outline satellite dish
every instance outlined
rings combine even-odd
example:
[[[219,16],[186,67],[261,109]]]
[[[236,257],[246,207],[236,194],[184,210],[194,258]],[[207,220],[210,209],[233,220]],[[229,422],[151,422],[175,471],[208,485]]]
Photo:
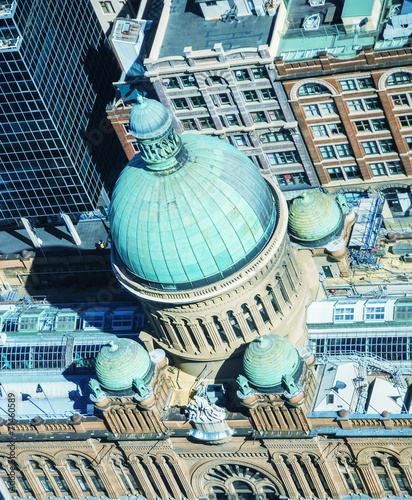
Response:
[[[7,334],[3,332],[1,332],[0,335],[0,343],[3,345],[5,345],[7,340]]]

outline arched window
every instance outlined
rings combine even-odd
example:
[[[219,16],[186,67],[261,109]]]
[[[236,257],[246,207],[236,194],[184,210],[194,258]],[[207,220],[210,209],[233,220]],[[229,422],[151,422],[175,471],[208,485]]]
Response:
[[[411,84],[412,82],[412,73],[406,72],[395,72],[397,73],[393,73],[387,78],[386,85],[389,86],[394,86]]]
[[[67,464],[69,465],[70,471],[74,478],[77,482],[82,492],[87,493],[91,493],[94,495],[105,493],[104,485],[94,469],[92,467],[90,461],[84,458],[78,458],[70,455],[70,459],[67,459]]]
[[[66,482],[61,474],[57,469],[54,463],[50,460],[45,459],[45,466],[47,467],[47,471],[48,473],[51,477],[51,481],[53,484],[54,482],[57,487],[60,493],[69,493],[70,491],[68,486]],[[54,489],[55,489],[55,485],[52,485]]]
[[[262,319],[264,323],[270,322],[269,321],[269,317],[261,299],[259,296],[255,296],[255,300],[257,308],[258,309]]]
[[[406,476],[397,459],[389,456],[388,459],[388,466],[396,481],[401,494],[411,493],[412,491]]]
[[[256,499],[256,495],[254,493],[252,488],[247,482],[239,480],[235,480],[232,484],[233,491],[232,492],[235,496],[235,498],[244,500],[255,499]]]
[[[214,345],[211,338],[209,333],[205,325],[202,320],[197,320],[199,321],[199,325],[204,335],[206,340],[210,347],[214,348]]]
[[[184,326],[188,332],[190,336],[190,338],[193,343],[198,351],[200,351],[200,347],[197,339],[194,333],[187,320],[182,320]]]
[[[212,486],[211,489],[210,496],[211,500],[227,500],[227,495],[224,488],[217,486]]]
[[[392,484],[382,463],[380,459],[376,457],[372,457],[371,461],[375,471],[379,479],[383,489],[385,492],[389,492],[393,494],[394,492]]]
[[[227,314],[229,321],[235,334],[236,338],[241,339],[242,337],[241,330],[239,325],[234,315],[233,311],[228,311]]]
[[[327,94],[331,94],[330,90],[326,87],[320,84],[311,82],[312,83],[307,83],[301,86],[298,91],[298,96],[301,97],[315,95]]]
[[[257,329],[254,321],[246,304],[244,304],[241,306],[244,317],[248,325],[251,332],[255,332]]]
[[[276,277],[279,289],[280,292],[286,304],[289,300],[289,298],[286,292],[285,287],[282,281],[282,279],[279,275]]]
[[[279,500],[279,495],[274,484],[259,471],[250,466],[238,464],[222,464],[210,468],[202,477],[204,484],[203,486],[209,493],[210,500]]]
[[[337,464],[339,471],[343,477],[348,489],[349,494],[353,493],[358,494],[363,493],[362,485],[358,474],[352,464],[348,461],[346,457],[339,457],[337,460]]]
[[[290,477],[295,486],[295,487],[298,492],[300,496],[304,498],[305,496],[304,492],[301,486],[300,482],[297,477],[294,469],[293,466],[289,460],[290,459],[286,456],[282,456],[284,462],[288,469]]]
[[[269,298],[275,313],[278,313],[279,311],[279,307],[275,296],[273,291],[271,287],[268,286],[267,289]]]
[[[29,483],[26,479],[17,468],[18,467],[14,468],[13,473],[11,470],[11,460],[8,458],[0,457],[0,477],[3,481],[8,491],[12,497],[23,497],[34,494],[31,487]]]
[[[298,464],[299,464],[308,485],[312,493],[312,494],[316,496],[317,491],[312,480],[311,473],[310,475],[310,470],[308,470],[307,465],[301,458],[302,457],[297,457]]]
[[[52,493],[54,494],[55,492],[51,483],[49,479],[46,475],[45,472],[38,461],[36,460],[29,460],[29,464],[32,468],[32,472],[39,482],[44,492],[48,493]]]
[[[225,332],[222,325],[217,316],[212,316],[213,322],[218,332],[220,337],[223,342],[228,343],[228,340]]]
[[[138,485],[131,468],[123,459],[119,457],[120,458],[112,458],[111,463],[116,475],[121,481],[127,493],[138,494],[142,493],[138,486]]]

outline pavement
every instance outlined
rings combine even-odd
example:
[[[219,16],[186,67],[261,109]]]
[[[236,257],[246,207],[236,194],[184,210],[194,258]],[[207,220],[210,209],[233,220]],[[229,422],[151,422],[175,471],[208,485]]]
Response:
[[[73,253],[77,252],[77,247],[65,225],[57,226],[50,225],[42,228],[35,228],[35,235],[43,241],[41,248],[46,255],[50,252],[54,252]],[[102,240],[106,247],[110,247],[108,222],[103,219],[92,219],[78,222],[76,229],[82,242],[78,248],[81,250],[95,250],[97,241]],[[24,250],[34,251],[35,248],[28,235],[25,229],[4,229],[0,231],[0,254],[3,255],[20,253]]]

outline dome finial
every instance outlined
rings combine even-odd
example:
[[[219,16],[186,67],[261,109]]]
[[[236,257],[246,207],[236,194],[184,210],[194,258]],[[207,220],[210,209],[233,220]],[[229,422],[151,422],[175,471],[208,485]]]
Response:
[[[109,343],[110,349],[109,347],[110,352],[114,352],[118,350],[119,347],[113,340],[109,342]]]

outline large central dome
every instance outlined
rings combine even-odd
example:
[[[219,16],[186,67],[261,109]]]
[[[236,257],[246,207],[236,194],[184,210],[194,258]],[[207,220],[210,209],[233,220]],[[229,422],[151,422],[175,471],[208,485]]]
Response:
[[[276,225],[276,213],[274,200],[270,188],[255,166],[243,153],[222,140],[202,135],[192,135],[176,136],[170,126],[167,133],[163,130],[156,136],[156,126],[152,124],[153,135],[149,139],[147,135],[148,124],[144,125],[146,135],[142,136],[140,114],[149,115],[147,107],[151,105],[159,107],[159,102],[147,100],[136,105],[131,113],[130,128],[139,140],[141,152],[125,167],[118,180],[113,194],[110,213],[112,240],[120,259],[129,271],[152,287],[167,289],[188,289],[216,282],[247,265],[264,247],[272,235]]]

